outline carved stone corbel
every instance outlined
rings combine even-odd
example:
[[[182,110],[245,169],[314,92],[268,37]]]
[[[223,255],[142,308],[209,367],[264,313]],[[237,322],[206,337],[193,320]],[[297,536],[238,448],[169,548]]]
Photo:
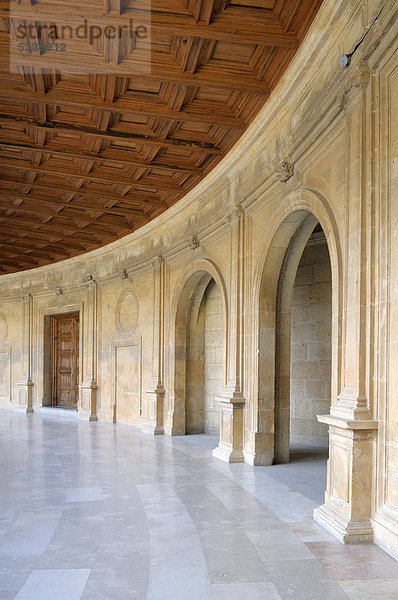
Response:
[[[287,182],[294,174],[294,165],[288,160],[286,159],[277,167],[276,172],[276,176],[279,181],[283,183]]]
[[[197,236],[196,235],[192,235],[194,236],[191,236],[190,244],[189,245],[192,250],[194,250],[200,247],[200,242]]]

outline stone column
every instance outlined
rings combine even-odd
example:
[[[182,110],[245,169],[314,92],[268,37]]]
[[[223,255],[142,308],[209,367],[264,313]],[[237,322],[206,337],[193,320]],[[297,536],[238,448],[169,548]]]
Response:
[[[88,288],[88,297],[89,299],[87,308],[88,318],[87,350],[83,354],[87,361],[85,373],[83,381],[80,386],[80,399],[78,411],[78,418],[93,421],[97,421],[97,391],[98,387],[97,380],[98,348],[98,284],[91,276],[87,282]],[[84,315],[81,315],[82,320]]]
[[[244,342],[243,319],[245,242],[245,216],[242,208],[238,205],[230,216],[231,230],[231,276],[229,317],[228,321],[227,376],[227,384],[221,396],[216,398],[221,407],[220,420],[220,439],[218,447],[212,451],[214,456],[228,462],[243,462],[243,413],[245,401],[243,394],[243,346]]]
[[[350,134],[348,163],[349,191],[347,206],[347,249],[345,257],[344,277],[340,277],[339,285],[344,289],[343,299],[341,363],[341,391],[331,408],[330,415],[317,417],[319,421],[329,426],[330,451],[328,466],[328,476],[325,503],[314,511],[314,519],[321,524],[343,542],[352,543],[370,542],[373,538],[371,521],[373,450],[378,423],[373,419],[373,410],[369,396],[371,343],[371,270],[370,233],[372,229],[370,199],[368,195],[370,171],[367,162],[369,151],[366,135],[369,125],[366,120],[367,96],[368,70],[363,66],[355,71],[355,79],[349,82],[343,100]]]
[[[165,265],[163,257],[159,256],[153,263],[153,273],[154,277],[153,286],[154,293],[153,308],[153,335],[152,358],[152,377],[150,386],[145,391],[142,405],[141,418],[145,420],[143,430],[155,435],[164,434],[163,426],[164,390],[164,295],[164,275]]]
[[[17,384],[19,392],[17,404],[12,404],[13,410],[29,413],[33,413],[33,394],[32,367],[33,337],[33,298],[31,293],[23,297],[23,333],[22,356],[23,373],[21,381]]]

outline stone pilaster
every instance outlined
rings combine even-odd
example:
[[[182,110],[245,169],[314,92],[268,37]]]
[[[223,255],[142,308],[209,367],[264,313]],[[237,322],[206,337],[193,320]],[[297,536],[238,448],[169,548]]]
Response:
[[[243,382],[244,308],[243,304],[244,292],[245,238],[245,219],[244,210],[237,205],[229,217],[231,226],[231,276],[230,299],[230,312],[228,321],[228,345],[227,384],[218,400],[221,409],[220,420],[220,439],[218,447],[213,451],[213,456],[228,462],[243,462],[243,413],[245,401],[243,394]]]
[[[364,543],[373,541],[373,531],[371,523],[374,447],[378,424],[373,418],[373,409],[369,392],[371,375],[370,367],[372,318],[371,309],[372,280],[369,258],[371,254],[371,203],[368,190],[369,165],[366,160],[368,141],[365,136],[366,125],[368,71],[365,65],[361,65],[354,79],[348,82],[344,100],[349,136],[348,155],[347,236],[349,241],[345,258],[343,283],[344,287],[342,311],[342,340],[340,362],[340,379],[341,391],[331,407],[330,415],[318,416],[319,421],[329,426],[329,452],[327,489],[325,495],[325,504],[314,511],[314,518],[344,543]]]
[[[164,434],[163,423],[164,395],[164,316],[164,277],[165,265],[163,257],[159,256],[153,263],[153,274],[154,278],[153,287],[154,292],[153,307],[153,335],[152,358],[152,377],[150,386],[144,392],[144,397],[142,401],[141,418],[145,421],[142,427],[143,430],[155,435]]]
[[[23,297],[23,374],[22,378],[18,383],[18,402],[12,404],[13,410],[29,413],[33,413],[33,389],[34,385],[32,379],[32,362],[33,340],[33,298],[31,293]]]
[[[366,128],[366,87],[369,77],[366,65],[362,65],[353,80],[349,80],[344,98],[349,135],[348,156],[348,192],[346,205],[347,217],[347,252],[345,258],[343,285],[344,285],[342,330],[341,381],[341,391],[338,396],[337,403],[332,403],[331,414],[344,418],[371,419],[371,414],[367,390],[367,371],[369,356],[369,347],[367,335],[370,328],[369,299],[371,283],[368,274],[370,266],[367,259],[370,252],[371,213],[368,201],[368,187],[367,142],[364,132]]]
[[[78,410],[78,418],[93,421],[98,420],[97,413],[97,392],[98,388],[97,379],[98,357],[98,284],[91,276],[87,282],[88,288],[88,301],[87,314],[88,325],[87,350],[84,354],[86,362],[85,376],[80,386],[80,398]]]

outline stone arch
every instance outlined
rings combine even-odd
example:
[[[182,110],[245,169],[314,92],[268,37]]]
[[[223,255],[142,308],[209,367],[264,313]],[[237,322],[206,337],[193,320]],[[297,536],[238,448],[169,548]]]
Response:
[[[185,435],[185,386],[187,331],[187,321],[190,310],[198,310],[205,291],[209,283],[213,279],[220,293],[224,327],[224,338],[223,342],[224,348],[223,385],[224,387],[226,379],[227,351],[228,347],[228,328],[227,324],[228,306],[227,294],[224,279],[220,270],[216,264],[208,259],[203,258],[195,261],[184,270],[177,284],[172,303],[171,310],[170,343],[170,372],[171,390],[169,406],[169,413],[171,413],[172,426],[169,432],[173,435]]]
[[[342,255],[338,227],[329,205],[323,195],[311,190],[303,190],[289,195],[274,215],[260,249],[258,262],[255,272],[253,302],[255,341],[255,377],[252,383],[253,412],[255,416],[252,426],[258,438],[254,460],[255,464],[272,464],[276,458],[280,462],[286,462],[288,454],[288,443],[283,437],[284,428],[288,427],[288,412],[284,412],[290,387],[290,317],[283,318],[289,311],[295,275],[304,248],[315,226],[319,222],[325,234],[329,252],[332,274],[332,372],[331,393],[332,403],[336,401],[341,386],[340,381],[341,349]]]

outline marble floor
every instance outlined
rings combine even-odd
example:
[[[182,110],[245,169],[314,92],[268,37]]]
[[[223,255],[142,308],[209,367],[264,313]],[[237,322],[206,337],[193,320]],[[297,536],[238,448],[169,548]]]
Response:
[[[343,546],[311,520],[313,508],[321,502],[325,483],[325,451],[319,448],[294,447],[291,464],[256,468],[244,464],[228,465],[212,458],[211,451],[217,440],[209,435],[188,436],[184,438],[150,437],[128,426],[84,422],[65,416],[16,414],[0,411],[0,459],[1,467],[0,504],[0,600],[372,600],[398,600],[398,563],[376,546]]]

